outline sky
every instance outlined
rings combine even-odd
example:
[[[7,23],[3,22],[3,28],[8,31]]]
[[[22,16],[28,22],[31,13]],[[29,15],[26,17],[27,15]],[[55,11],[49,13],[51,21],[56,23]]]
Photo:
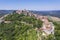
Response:
[[[0,0],[0,10],[21,10],[25,9],[30,10],[60,10],[60,0]]]

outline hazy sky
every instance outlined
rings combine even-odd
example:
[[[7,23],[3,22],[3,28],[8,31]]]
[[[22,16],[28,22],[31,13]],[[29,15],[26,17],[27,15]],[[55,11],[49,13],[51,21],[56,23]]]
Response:
[[[0,11],[1,9],[4,10],[2,9],[10,10],[14,9],[13,10],[17,9],[21,9],[34,10],[60,10],[60,0],[0,0]]]

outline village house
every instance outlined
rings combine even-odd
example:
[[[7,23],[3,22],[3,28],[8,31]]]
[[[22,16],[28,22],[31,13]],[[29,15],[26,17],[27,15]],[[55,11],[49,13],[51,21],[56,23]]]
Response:
[[[17,10],[16,13],[21,14],[22,12],[22,10]]]
[[[42,35],[44,35],[48,36],[50,34],[54,34],[54,26],[52,22],[49,22],[47,17],[45,16],[39,16],[39,14],[37,18],[39,18],[37,19],[41,18],[39,19],[43,21],[42,28],[39,29],[43,31]]]
[[[11,23],[11,21],[4,21],[4,23]]]

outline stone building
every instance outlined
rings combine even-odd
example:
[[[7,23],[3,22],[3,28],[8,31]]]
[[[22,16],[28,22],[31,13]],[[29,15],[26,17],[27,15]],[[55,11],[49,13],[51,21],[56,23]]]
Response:
[[[16,13],[21,14],[22,12],[22,10],[17,10]]]

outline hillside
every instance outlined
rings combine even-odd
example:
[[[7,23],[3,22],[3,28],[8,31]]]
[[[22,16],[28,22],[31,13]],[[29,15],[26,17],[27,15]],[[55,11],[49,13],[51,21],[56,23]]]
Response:
[[[26,15],[26,16],[23,14],[19,14],[21,15],[14,13],[12,14],[11,14],[4,18],[5,21],[0,24],[0,40],[37,40],[37,31],[34,29],[39,28],[42,26],[42,21],[36,19],[35,17],[31,16],[31,17]]]
[[[32,14],[32,12],[29,12],[25,10],[21,11],[17,10],[19,11],[16,11],[12,12],[12,15],[11,13],[3,18],[2,20],[5,20],[1,22],[0,25],[0,40],[59,40],[60,38],[59,39],[60,35],[59,37],[60,33],[59,29],[60,27],[60,22],[58,23],[57,21],[53,21],[49,19],[48,18],[47,16],[43,16],[35,14]]]
[[[53,20],[51,20],[49,19],[49,21],[53,22],[54,25],[55,27],[55,35],[54,36],[55,36],[55,40],[60,40],[60,21],[57,20],[54,20],[54,17]],[[53,20],[54,20],[54,21]]]

